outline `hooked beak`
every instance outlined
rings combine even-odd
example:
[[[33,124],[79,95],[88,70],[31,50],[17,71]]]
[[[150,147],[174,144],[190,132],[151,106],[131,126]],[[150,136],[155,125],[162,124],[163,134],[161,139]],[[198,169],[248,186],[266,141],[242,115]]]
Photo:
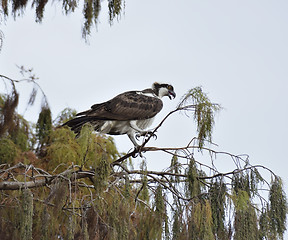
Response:
[[[169,90],[168,93],[169,91],[169,95],[168,96],[171,101],[173,96],[173,100],[176,96],[176,93],[173,91]]]

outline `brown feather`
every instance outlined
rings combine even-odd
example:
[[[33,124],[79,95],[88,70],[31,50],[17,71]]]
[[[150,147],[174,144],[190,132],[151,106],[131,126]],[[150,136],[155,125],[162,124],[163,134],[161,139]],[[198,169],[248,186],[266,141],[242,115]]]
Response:
[[[120,94],[107,102],[93,105],[90,110],[79,113],[77,115],[81,115],[92,116],[96,119],[103,120],[116,120],[120,121],[131,120],[137,120],[148,119],[154,117],[157,113],[161,111],[163,104],[161,99],[154,97],[146,96],[148,95],[139,94],[135,91],[131,91]],[[148,92],[148,89],[145,91]]]

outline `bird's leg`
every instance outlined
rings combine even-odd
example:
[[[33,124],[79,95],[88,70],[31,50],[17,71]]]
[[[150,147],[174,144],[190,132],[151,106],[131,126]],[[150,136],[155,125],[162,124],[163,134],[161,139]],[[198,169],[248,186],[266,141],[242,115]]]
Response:
[[[143,157],[143,156],[141,152],[140,151],[141,147],[136,141],[134,137],[134,134],[130,133],[131,134],[127,134],[129,138],[132,142],[134,144],[134,148],[135,154],[132,156],[133,158],[137,157],[138,153],[141,158]]]
[[[141,136],[147,137],[151,136],[156,138],[157,140],[157,137],[155,133],[154,134],[152,130],[146,131],[144,131],[137,126],[136,121],[130,121],[130,125],[132,129],[134,129],[136,133],[135,136],[135,137],[138,141]]]
[[[130,134],[127,134],[129,138],[132,142],[135,148],[139,148],[140,146],[136,141],[134,137],[134,134],[132,133],[128,133]],[[138,141],[137,137],[136,138]]]

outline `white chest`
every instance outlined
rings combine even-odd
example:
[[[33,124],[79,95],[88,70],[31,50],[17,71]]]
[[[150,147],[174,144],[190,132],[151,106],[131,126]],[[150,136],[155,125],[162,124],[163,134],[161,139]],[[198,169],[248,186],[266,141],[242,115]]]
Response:
[[[146,129],[151,126],[152,122],[153,122],[154,118],[150,118],[150,119],[141,120],[125,121],[106,121],[100,129],[100,132],[104,133],[113,134],[125,134],[133,132],[139,132]]]
[[[149,128],[152,124],[154,120],[154,116],[153,118],[142,120],[138,120],[136,121],[136,125],[142,130]]]

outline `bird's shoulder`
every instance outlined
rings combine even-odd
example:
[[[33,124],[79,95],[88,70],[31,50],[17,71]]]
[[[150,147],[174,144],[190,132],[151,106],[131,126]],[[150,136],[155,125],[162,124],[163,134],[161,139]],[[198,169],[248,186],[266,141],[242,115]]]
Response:
[[[161,99],[156,96],[152,89],[144,89],[146,90],[138,91],[128,91],[118,95],[111,100],[110,101],[110,102],[116,100],[118,101],[119,99],[127,101],[131,101],[131,102],[135,101],[139,102],[143,101],[145,102],[154,100],[157,102],[162,102]]]

